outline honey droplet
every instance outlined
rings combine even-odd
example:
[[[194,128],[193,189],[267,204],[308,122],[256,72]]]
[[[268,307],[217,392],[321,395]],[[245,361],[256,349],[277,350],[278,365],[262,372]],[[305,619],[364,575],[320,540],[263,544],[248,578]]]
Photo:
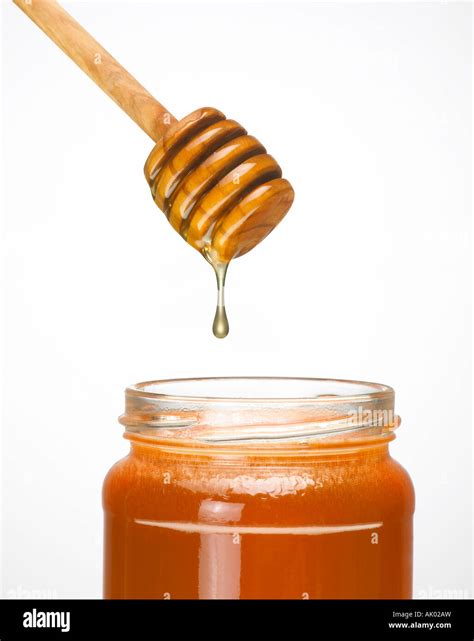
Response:
[[[212,328],[214,336],[218,338],[225,338],[229,332],[229,325],[225,307],[224,297],[225,281],[228,263],[215,263],[211,262],[215,272],[217,281],[218,297],[216,311]]]
[[[225,307],[221,306],[217,306],[213,324],[213,333],[215,337],[220,338],[224,338],[228,335],[229,329],[229,325],[226,313]]]

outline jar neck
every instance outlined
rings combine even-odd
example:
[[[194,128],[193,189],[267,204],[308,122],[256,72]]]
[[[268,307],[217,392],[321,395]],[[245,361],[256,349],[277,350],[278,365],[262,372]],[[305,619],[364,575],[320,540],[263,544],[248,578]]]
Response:
[[[158,462],[168,460],[181,461],[183,465],[199,462],[201,464],[207,462],[212,465],[218,463],[233,465],[243,464],[280,466],[293,465],[297,462],[310,465],[325,461],[340,461],[378,459],[389,457],[389,443],[396,437],[392,433],[389,438],[373,438],[361,439],[351,443],[346,442],[324,443],[313,443],[308,446],[277,447],[265,446],[261,447],[244,445],[237,447],[222,446],[200,447],[188,443],[184,445],[179,442],[174,444],[147,439],[139,435],[126,432],[123,437],[130,441],[130,453],[132,457],[138,460],[154,461]]]

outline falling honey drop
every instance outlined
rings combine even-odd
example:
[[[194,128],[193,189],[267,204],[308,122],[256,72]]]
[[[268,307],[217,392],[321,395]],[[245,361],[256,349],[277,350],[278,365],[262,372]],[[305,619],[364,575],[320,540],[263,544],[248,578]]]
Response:
[[[226,272],[227,272],[228,263],[216,263],[209,261],[213,267],[216,275],[217,283],[218,295],[216,311],[212,328],[214,336],[218,338],[225,338],[229,332],[229,325],[225,307],[224,296]]]

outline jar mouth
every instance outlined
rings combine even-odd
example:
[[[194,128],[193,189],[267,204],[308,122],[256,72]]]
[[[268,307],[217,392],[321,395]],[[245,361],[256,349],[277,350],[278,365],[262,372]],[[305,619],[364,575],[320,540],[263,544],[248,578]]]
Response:
[[[393,414],[394,392],[392,388],[383,384],[337,379],[274,377],[215,377],[149,381],[126,388],[126,410],[119,420],[126,428],[127,433],[155,442],[179,445],[237,445],[277,447],[281,444],[302,446],[317,442],[344,443],[355,439],[392,438],[391,433],[399,424],[399,419]]]
[[[169,379],[143,382],[128,387],[125,391],[127,395],[178,401],[191,401],[203,403],[231,403],[244,400],[248,403],[262,404],[273,403],[299,403],[303,402],[325,404],[330,399],[333,403],[356,402],[365,402],[369,399],[393,398],[394,390],[387,385],[369,382],[340,379],[293,377],[204,377],[200,378]]]

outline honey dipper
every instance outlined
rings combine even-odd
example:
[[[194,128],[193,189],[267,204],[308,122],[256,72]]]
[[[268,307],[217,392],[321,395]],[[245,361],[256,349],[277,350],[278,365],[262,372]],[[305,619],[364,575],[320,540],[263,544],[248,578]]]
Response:
[[[221,339],[229,333],[224,301],[224,286],[227,267],[231,260],[246,253],[262,241],[283,218],[292,204],[294,193],[290,183],[283,178],[279,165],[256,138],[250,136],[242,126],[216,109],[207,107],[198,109],[179,121],[145,89],[74,19],[55,0],[12,0],[50,38],[110,97],[156,142],[145,164],[145,175],[155,202],[164,213],[172,226],[189,244],[199,251],[214,268],[218,285],[218,302],[213,327],[214,334]]]

